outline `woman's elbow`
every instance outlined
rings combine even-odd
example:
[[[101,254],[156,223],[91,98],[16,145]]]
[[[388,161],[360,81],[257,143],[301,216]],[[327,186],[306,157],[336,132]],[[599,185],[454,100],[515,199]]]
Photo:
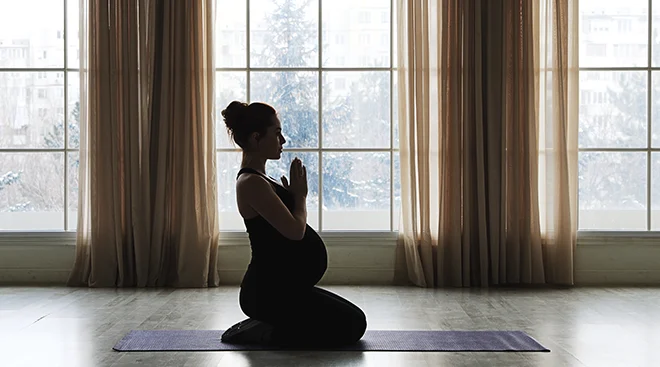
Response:
[[[306,226],[301,229],[303,230],[297,229],[294,231],[293,231],[284,237],[286,237],[291,240],[298,241],[302,240],[304,238],[306,231]]]

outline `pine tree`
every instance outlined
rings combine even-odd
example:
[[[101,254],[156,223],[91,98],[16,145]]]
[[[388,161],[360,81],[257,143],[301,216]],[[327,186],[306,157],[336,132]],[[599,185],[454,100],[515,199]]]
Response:
[[[4,190],[7,187],[11,185],[19,182],[21,174],[21,172],[17,172],[9,171],[0,177],[0,191]]]
[[[55,124],[50,132],[48,132],[44,138],[45,145],[49,148],[60,149],[64,147],[64,119],[62,118],[59,123]],[[79,127],[79,102],[76,102],[71,112],[71,117],[68,122],[69,147],[79,147],[79,140],[80,136]]]

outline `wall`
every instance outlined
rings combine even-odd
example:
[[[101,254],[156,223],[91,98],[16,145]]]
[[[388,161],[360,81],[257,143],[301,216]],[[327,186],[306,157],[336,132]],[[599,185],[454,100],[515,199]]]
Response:
[[[651,233],[646,235],[616,234],[586,234],[580,236],[575,254],[576,266],[576,284],[581,285],[660,285],[660,239]],[[75,234],[67,233],[54,235],[37,233],[28,235],[0,235],[0,284],[42,284],[63,285],[72,266],[75,253]],[[323,233],[329,251],[329,268],[321,284],[392,284],[394,278],[396,236],[391,233]],[[237,233],[223,236],[219,249],[219,270],[223,284],[238,284],[249,261],[250,253],[245,234]]]

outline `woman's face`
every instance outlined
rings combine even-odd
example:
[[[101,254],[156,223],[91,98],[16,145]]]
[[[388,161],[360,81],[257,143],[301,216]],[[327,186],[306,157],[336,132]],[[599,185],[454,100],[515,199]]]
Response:
[[[286,141],[282,134],[282,127],[279,118],[275,115],[272,116],[273,121],[272,125],[267,128],[265,136],[261,137],[258,142],[258,148],[262,156],[263,156],[267,159],[278,160],[281,158],[282,148]]]

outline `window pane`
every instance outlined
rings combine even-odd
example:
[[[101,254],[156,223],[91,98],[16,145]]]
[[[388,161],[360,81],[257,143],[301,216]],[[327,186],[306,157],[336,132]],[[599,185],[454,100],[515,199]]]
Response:
[[[217,0],[216,7],[215,25],[216,67],[246,67],[247,59],[247,53],[246,49],[247,41],[246,36],[247,24],[247,18],[246,14],[247,8],[246,1],[228,0]]]
[[[393,3],[391,7],[392,15],[391,21],[392,23],[391,28],[392,26],[392,42],[391,46],[392,50],[392,67],[397,69],[398,61],[398,29],[397,31],[398,26],[397,24],[398,20],[398,16],[397,7],[396,3]],[[434,6],[431,8],[434,9],[438,7]]]
[[[394,172],[393,175],[394,180],[393,191],[394,198],[393,199],[393,216],[394,214],[393,229],[394,231],[398,231],[400,226],[401,204],[401,177],[400,160],[400,156],[398,152],[394,152],[393,159]]]
[[[587,148],[647,148],[647,72],[641,72],[584,71],[580,75],[580,110],[579,146]]]
[[[0,230],[64,230],[64,164],[63,153],[0,153]]]
[[[660,7],[657,3],[653,3],[652,12],[653,17],[652,20],[652,66],[656,67],[660,66]]]
[[[600,152],[580,152],[579,157],[579,230],[647,230],[647,164],[646,153]]]
[[[323,230],[390,230],[390,153],[334,153],[325,152],[323,156],[323,203]]]
[[[67,3],[67,32],[66,36],[67,40],[67,67],[76,69],[80,67],[80,59],[79,55],[80,43],[80,32],[79,34],[80,13],[79,0],[65,0]]]
[[[0,68],[51,68],[63,67],[64,59],[64,40],[63,36],[64,24],[64,5],[63,0],[0,0],[0,26]]]
[[[236,192],[235,188],[236,180],[236,176],[240,168],[242,153],[238,152],[219,152],[217,155],[217,175],[218,197],[219,219],[220,230],[231,231],[245,231],[246,229],[243,220],[238,211],[236,203]]]
[[[68,120],[67,124],[68,128],[68,148],[78,149],[80,145],[80,81],[78,72],[69,72],[67,84],[68,84],[67,96],[68,102]]]
[[[72,152],[68,154],[68,163],[67,165],[68,169],[67,176],[68,184],[67,188],[68,226],[67,230],[71,231],[75,231],[77,228],[78,204],[79,176],[79,152]]]
[[[230,138],[225,124],[222,117],[221,113],[232,101],[237,100],[247,102],[247,72],[216,72],[216,120],[217,124],[216,135],[216,144],[218,148],[239,148]]]
[[[64,102],[63,73],[51,72],[0,72],[0,148],[63,148],[64,130]]]
[[[289,152],[285,151],[280,160],[274,160],[268,161],[266,169],[268,175],[281,182],[281,176],[284,175],[289,179],[289,174],[291,161],[296,157],[300,158],[307,169],[308,185],[307,210],[308,224],[318,230],[318,198],[319,174],[318,163],[319,157],[317,152]]]
[[[250,0],[250,66],[255,67],[276,67],[280,68],[297,67],[318,67],[318,1],[296,0],[279,1],[265,0]]]
[[[371,72],[324,72],[323,107],[323,146],[335,148],[390,148],[390,84],[389,71],[375,71]]]
[[[648,66],[648,0],[607,1],[599,0],[580,0],[580,31],[579,35],[580,43],[580,66],[585,67],[643,67]]]
[[[653,71],[652,74],[652,88],[651,92],[652,109],[651,113],[652,121],[651,131],[652,143],[653,147],[656,148],[660,145],[660,73]]]
[[[660,230],[660,153],[653,152],[651,156],[652,161],[651,172],[651,230],[656,231]]]
[[[357,2],[352,0],[335,0],[322,2],[323,30],[323,65],[327,67],[390,67],[390,0],[373,0]]]
[[[392,119],[393,141],[393,149],[399,149],[399,125],[398,96],[398,92],[397,71],[393,71],[392,79],[392,99],[391,103],[392,115],[391,113]]]
[[[283,127],[283,134],[287,141],[285,148],[318,148],[318,73],[314,72],[252,72],[250,90],[251,102],[264,102],[273,106],[277,111]]]

